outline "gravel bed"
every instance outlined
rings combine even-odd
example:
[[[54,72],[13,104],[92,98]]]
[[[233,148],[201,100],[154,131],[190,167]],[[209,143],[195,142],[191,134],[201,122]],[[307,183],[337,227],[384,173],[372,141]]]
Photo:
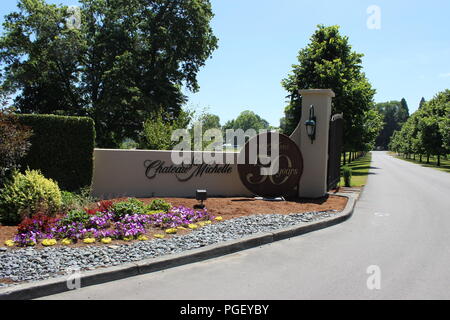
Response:
[[[132,243],[128,245],[109,245],[74,248],[69,247],[47,248],[42,249],[26,248],[15,250],[0,248],[0,279],[8,279],[15,282],[24,282],[40,280],[57,277],[67,273],[69,268],[79,268],[83,270],[91,270],[102,267],[114,266],[125,263],[177,253],[218,243],[238,239],[250,235],[272,231],[303,223],[309,223],[337,215],[338,211],[328,211],[326,212],[315,212],[286,215],[256,215],[238,218],[203,227],[186,235],[174,237],[170,239],[158,239]],[[14,284],[0,282],[0,288]]]

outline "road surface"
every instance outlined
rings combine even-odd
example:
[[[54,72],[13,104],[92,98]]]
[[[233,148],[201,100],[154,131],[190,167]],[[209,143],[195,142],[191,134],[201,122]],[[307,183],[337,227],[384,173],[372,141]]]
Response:
[[[352,218],[342,224],[295,238],[211,260],[95,286],[52,296],[46,299],[247,299],[450,299],[450,174],[406,162],[392,157],[383,152],[374,152],[368,183],[356,207]]]

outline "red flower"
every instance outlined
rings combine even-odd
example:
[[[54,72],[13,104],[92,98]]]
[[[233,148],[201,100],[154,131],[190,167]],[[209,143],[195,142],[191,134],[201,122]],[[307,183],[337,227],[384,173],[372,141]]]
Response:
[[[50,217],[43,213],[38,213],[30,218],[26,218],[19,224],[18,229],[18,233],[37,232],[41,232],[46,233],[50,232],[51,228],[55,225],[58,219],[56,218]]]
[[[106,212],[110,211],[110,210],[114,203],[113,202],[113,201],[107,200],[105,200],[98,202],[98,204],[97,204],[99,208],[98,210],[101,212]]]
[[[97,209],[85,209],[85,212],[90,215],[95,215],[100,211]]]

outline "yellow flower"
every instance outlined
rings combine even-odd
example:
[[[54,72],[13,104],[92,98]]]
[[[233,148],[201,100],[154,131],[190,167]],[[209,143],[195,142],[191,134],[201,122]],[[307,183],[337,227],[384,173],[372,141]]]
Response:
[[[179,230],[188,230],[184,227],[180,226],[176,228]]]
[[[64,245],[68,245],[72,244],[72,240],[70,239],[66,239],[68,238],[61,240],[61,244]]]
[[[82,241],[86,244],[91,244],[96,242],[96,239],[94,238],[87,238]]]
[[[147,241],[148,239],[149,238],[144,235],[139,235],[138,238],[139,241]]]
[[[177,229],[173,228],[171,228],[164,231],[168,234],[175,234],[177,233]]]
[[[198,226],[194,224],[189,224],[188,228],[189,226],[189,229],[191,229],[193,230],[198,229]]]
[[[162,211],[155,210],[153,211],[149,211],[144,214],[148,215],[154,215],[162,213]]]
[[[16,243],[12,240],[7,240],[6,242],[5,240],[5,245],[8,247],[13,247],[15,244]]]
[[[154,237],[159,239],[163,239],[165,236],[161,234],[155,234]]]
[[[223,217],[219,217],[221,216],[217,217],[214,219],[217,221],[223,221]]]
[[[53,246],[57,244],[57,241],[54,239],[45,239],[42,241],[42,245],[47,246]]]
[[[209,220],[205,222],[206,225],[210,225],[213,223],[211,222],[213,221]]]
[[[197,226],[203,227],[207,224],[204,222],[200,222],[196,224],[199,225]]]
[[[129,241],[135,240],[134,239],[134,237],[130,236],[128,237],[124,237],[123,240],[128,242]]]
[[[103,244],[110,244],[112,241],[113,240],[109,237],[105,237],[107,238],[102,238],[101,241]]]

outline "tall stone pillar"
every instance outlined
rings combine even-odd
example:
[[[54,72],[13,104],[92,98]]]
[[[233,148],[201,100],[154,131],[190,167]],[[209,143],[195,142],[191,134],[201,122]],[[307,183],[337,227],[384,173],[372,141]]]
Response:
[[[299,187],[299,196],[303,198],[318,198],[322,197],[328,192],[327,187],[328,154],[329,134],[329,129],[331,114],[331,106],[332,98],[336,96],[331,89],[309,89],[299,91],[302,97],[302,117],[299,125],[292,136],[293,140],[297,142],[302,153],[304,162],[304,168]],[[316,118],[316,136],[313,144],[307,133],[305,123],[310,118],[310,105],[313,105]]]

